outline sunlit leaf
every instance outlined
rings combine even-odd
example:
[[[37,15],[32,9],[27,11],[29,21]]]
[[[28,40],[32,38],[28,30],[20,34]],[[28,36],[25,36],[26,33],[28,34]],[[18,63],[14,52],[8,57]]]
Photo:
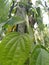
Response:
[[[3,40],[0,45],[0,65],[23,65],[27,58],[28,58],[30,50],[31,50],[31,43],[30,36],[27,34],[26,34],[22,35],[24,34],[20,35],[19,33],[13,32],[9,34],[3,39]]]

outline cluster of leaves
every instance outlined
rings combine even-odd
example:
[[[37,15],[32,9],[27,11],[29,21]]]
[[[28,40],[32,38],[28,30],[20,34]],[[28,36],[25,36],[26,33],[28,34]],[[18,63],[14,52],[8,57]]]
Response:
[[[3,38],[0,44],[0,65],[49,65],[49,51],[48,47],[49,47],[48,45],[49,39],[48,35],[49,36],[47,29],[44,29],[47,27],[44,27],[44,25],[42,21],[42,19],[40,7],[33,7],[33,5],[30,0],[21,0],[18,2],[15,1],[17,0],[7,0],[3,1],[5,0],[0,0],[0,26],[2,31],[1,32],[1,33],[4,32],[6,33],[5,37]],[[26,33],[21,34],[17,32],[13,31],[13,29],[12,29],[14,25],[18,25],[22,23],[25,23],[27,27],[28,32]],[[34,26],[34,25],[36,22],[38,26],[35,30]],[[31,16],[31,21],[30,19]],[[10,28],[10,33],[9,31]]]

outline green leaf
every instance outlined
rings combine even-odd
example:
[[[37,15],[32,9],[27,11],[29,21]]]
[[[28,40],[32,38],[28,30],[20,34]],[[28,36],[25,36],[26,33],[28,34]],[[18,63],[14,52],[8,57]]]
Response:
[[[30,65],[49,65],[49,54],[45,48],[41,46],[36,46],[32,53],[30,61]]]
[[[27,58],[28,58],[31,47],[31,43],[30,36],[28,34],[24,34],[20,35],[19,33],[13,32],[9,34],[3,39],[3,40],[0,45],[0,65],[23,65]]]
[[[18,16],[13,16],[15,17],[12,17],[8,20],[7,21],[3,26],[3,28],[6,28],[10,25],[11,26],[22,23],[25,21],[20,17]]]
[[[12,1],[13,0],[0,0],[0,23],[5,21],[7,18],[9,10],[10,5]]]

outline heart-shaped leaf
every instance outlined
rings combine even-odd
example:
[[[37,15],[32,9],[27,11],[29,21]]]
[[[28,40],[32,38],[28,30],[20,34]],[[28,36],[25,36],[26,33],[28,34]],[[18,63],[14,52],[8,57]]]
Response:
[[[15,32],[11,32],[13,33],[8,34],[3,40],[0,45],[0,65],[23,65],[27,58],[28,58],[31,47],[31,43],[30,36],[28,34],[24,34],[23,36],[23,34],[21,35]]]

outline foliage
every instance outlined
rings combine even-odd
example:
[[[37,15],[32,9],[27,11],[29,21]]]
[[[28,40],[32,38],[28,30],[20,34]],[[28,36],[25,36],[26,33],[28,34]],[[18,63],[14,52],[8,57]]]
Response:
[[[49,63],[48,59],[49,61],[49,54],[43,46],[36,46],[31,55],[30,61],[30,65],[48,65]]]
[[[29,55],[29,53],[31,49],[31,42],[30,38],[28,34],[21,35],[15,32],[13,32],[9,34],[5,37],[0,45],[0,64],[3,65],[23,65],[25,61]]]
[[[0,23],[6,21],[8,16],[9,9],[11,2],[10,2],[7,0],[3,1],[5,0],[0,0]]]
[[[0,36],[1,40],[0,47],[0,65],[49,65],[49,43],[48,45],[49,41],[49,32],[47,28],[48,27],[43,24],[42,14],[41,7],[40,9],[39,4],[43,6],[44,11],[48,11],[47,8],[48,8],[47,3],[44,7],[43,5],[41,1],[42,0],[37,0],[36,3],[35,8],[32,2],[30,1],[32,0],[21,0],[17,2],[16,0],[0,0]],[[24,28],[24,31],[28,31],[26,32],[21,33],[21,32],[17,30],[21,29],[19,30],[23,31],[22,28]],[[35,26],[34,28],[35,24],[37,24],[37,25],[36,29]]]

